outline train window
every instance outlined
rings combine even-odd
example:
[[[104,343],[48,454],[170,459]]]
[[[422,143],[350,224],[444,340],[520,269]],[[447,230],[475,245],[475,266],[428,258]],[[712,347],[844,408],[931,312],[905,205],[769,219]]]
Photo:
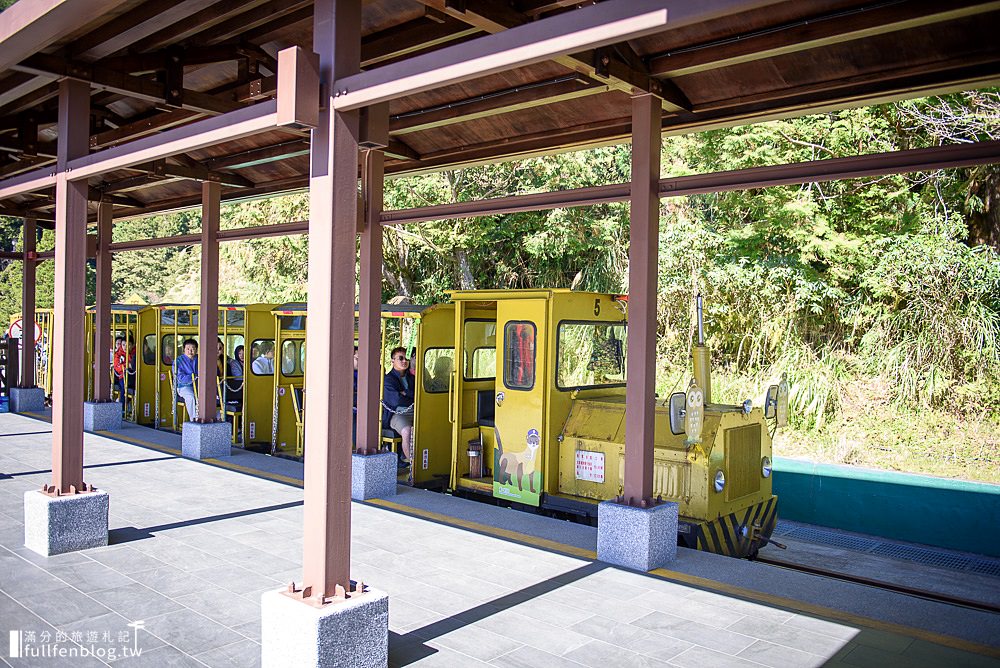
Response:
[[[235,335],[231,334],[226,337],[226,353],[229,357],[233,357],[235,354],[235,349],[239,346],[244,345],[244,336],[237,334]]]
[[[603,322],[560,322],[558,329],[557,360],[556,379],[559,390],[596,387],[625,386],[625,363],[627,351],[626,325]]]
[[[304,331],[306,327],[306,316],[302,315],[287,315],[279,317],[281,330],[298,331]]]
[[[504,328],[504,354],[503,377],[504,385],[510,389],[529,390],[533,388],[535,379],[536,343],[536,328],[534,323],[527,321],[512,321],[507,323]]]
[[[162,339],[162,356],[161,360],[164,366],[172,366],[177,357],[183,354],[183,345],[184,341],[191,339],[197,342],[197,336],[181,335],[177,336],[171,335],[165,335]]]
[[[423,379],[424,390],[429,393],[440,393],[447,392],[449,388],[449,378],[454,367],[454,348],[430,348],[425,351],[423,361],[424,370]]]
[[[299,359],[300,364],[299,369],[300,375],[304,374],[305,370],[306,360],[306,344],[304,340],[300,344]]]
[[[465,380],[491,380],[495,378],[496,372],[496,322],[492,320],[480,320],[470,319],[465,322],[464,343],[464,372]]]
[[[176,355],[178,352],[175,340],[177,338],[173,335],[165,335],[162,340],[162,356],[161,361],[164,366],[172,366]]]
[[[153,365],[156,361],[156,334],[150,334],[144,337],[141,354],[143,363],[147,365]]]
[[[160,313],[160,321],[162,325],[174,325],[176,322],[176,313],[174,309],[163,309]]]
[[[482,380],[495,379],[496,371],[496,349],[492,347],[482,347],[474,350],[472,354],[471,371],[472,379],[477,380]]]
[[[274,375],[274,341],[270,339],[259,339],[252,342],[249,358],[251,360],[251,370],[254,375]]]
[[[302,376],[302,371],[299,365],[300,351],[302,340],[287,340],[282,343],[281,364],[281,373],[286,376]]]
[[[225,327],[229,328],[236,327],[245,327],[245,312],[240,309],[226,309],[219,312],[219,322],[218,324],[220,328]]]

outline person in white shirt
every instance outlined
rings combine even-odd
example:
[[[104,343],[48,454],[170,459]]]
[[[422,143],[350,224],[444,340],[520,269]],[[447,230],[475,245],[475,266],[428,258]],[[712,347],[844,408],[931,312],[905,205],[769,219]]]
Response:
[[[267,341],[260,343],[259,351],[259,355],[253,362],[251,367],[254,374],[259,375],[274,375],[274,343]]]

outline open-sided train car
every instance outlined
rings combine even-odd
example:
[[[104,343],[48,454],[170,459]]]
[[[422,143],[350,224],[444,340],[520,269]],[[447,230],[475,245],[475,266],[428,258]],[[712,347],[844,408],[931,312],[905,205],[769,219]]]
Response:
[[[397,346],[416,350],[413,462],[400,481],[529,509],[596,521],[598,503],[623,494],[628,297],[554,289],[451,292],[449,303],[426,306],[382,305],[381,373],[390,368],[389,351]],[[695,344],[692,386],[655,407],[654,496],[679,504],[679,541],[691,547],[734,556],[752,556],[770,537],[778,516],[771,482],[771,435],[787,413],[787,384],[770,388],[763,405],[711,403],[708,350]],[[282,456],[302,457],[304,450],[306,304],[221,306],[218,332],[230,357],[239,345],[245,346],[243,412],[237,422],[243,442]],[[172,365],[186,338],[197,338],[199,308],[185,305],[161,305],[114,313],[115,333],[136,331],[140,347],[135,395],[135,419],[142,424],[179,429],[185,415],[173,400]],[[399,436],[382,424],[383,443],[399,448]],[[231,378],[222,378],[219,387],[224,396]]]

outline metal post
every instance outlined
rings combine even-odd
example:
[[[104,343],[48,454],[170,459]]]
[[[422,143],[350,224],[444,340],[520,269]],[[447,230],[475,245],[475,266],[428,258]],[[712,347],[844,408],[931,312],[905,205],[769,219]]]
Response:
[[[646,505],[651,504],[654,441],[655,339],[659,204],[658,192],[660,164],[661,102],[654,95],[641,95],[633,98],[632,125],[632,162],[630,216],[628,342],[626,401],[625,459],[623,494],[625,502]]]
[[[221,198],[221,183],[206,181],[202,185],[201,277],[201,294],[199,328],[198,403],[199,421],[205,423],[214,422],[216,417],[216,395],[218,320],[219,246],[218,235]]]
[[[378,450],[380,439],[379,424],[380,398],[379,358],[380,351],[383,245],[382,227],[380,217],[383,207],[384,165],[384,153],[380,150],[370,150],[365,153],[364,169],[362,173],[365,208],[364,227],[361,235],[359,281],[359,356],[357,434],[357,450],[366,454],[375,454]],[[384,104],[370,109],[368,113],[382,113],[388,122],[388,105]]]
[[[90,116],[89,111],[90,95],[89,84],[64,78],[59,84],[58,132],[55,223],[55,289],[52,357],[53,377],[53,404],[52,417],[53,439],[51,493],[72,493],[84,491],[83,470],[83,416],[85,360],[84,314],[85,306],[85,271],[87,248],[88,185],[86,180],[70,181],[66,166],[70,160],[88,154]]]
[[[320,54],[320,77],[325,97],[317,128],[312,132],[311,151],[307,338],[310,342],[306,373],[303,588],[298,594],[319,606],[333,596],[342,597],[351,591],[350,572],[351,458],[352,386],[358,183],[358,112],[334,112],[335,81],[360,69],[361,0],[316,0],[314,8],[314,50]]]
[[[20,375],[20,382],[18,386],[22,388],[35,388],[35,343],[34,338],[36,278],[36,221],[34,216],[24,218],[23,229],[22,307],[22,325]],[[9,378],[8,385],[12,387],[17,379]]]
[[[111,336],[111,280],[112,258],[109,248],[111,241],[113,217],[112,219],[113,204],[103,201],[98,204],[98,235],[96,277],[96,304],[95,309],[93,366],[94,380],[93,394],[95,402],[111,401],[111,391],[108,367],[108,354],[113,344]]]

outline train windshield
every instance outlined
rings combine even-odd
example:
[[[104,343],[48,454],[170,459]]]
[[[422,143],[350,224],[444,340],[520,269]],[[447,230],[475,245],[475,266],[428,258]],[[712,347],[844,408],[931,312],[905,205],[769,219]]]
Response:
[[[626,325],[603,322],[561,322],[558,329],[557,368],[557,386],[561,391],[585,388],[625,386],[625,363],[627,352]]]

